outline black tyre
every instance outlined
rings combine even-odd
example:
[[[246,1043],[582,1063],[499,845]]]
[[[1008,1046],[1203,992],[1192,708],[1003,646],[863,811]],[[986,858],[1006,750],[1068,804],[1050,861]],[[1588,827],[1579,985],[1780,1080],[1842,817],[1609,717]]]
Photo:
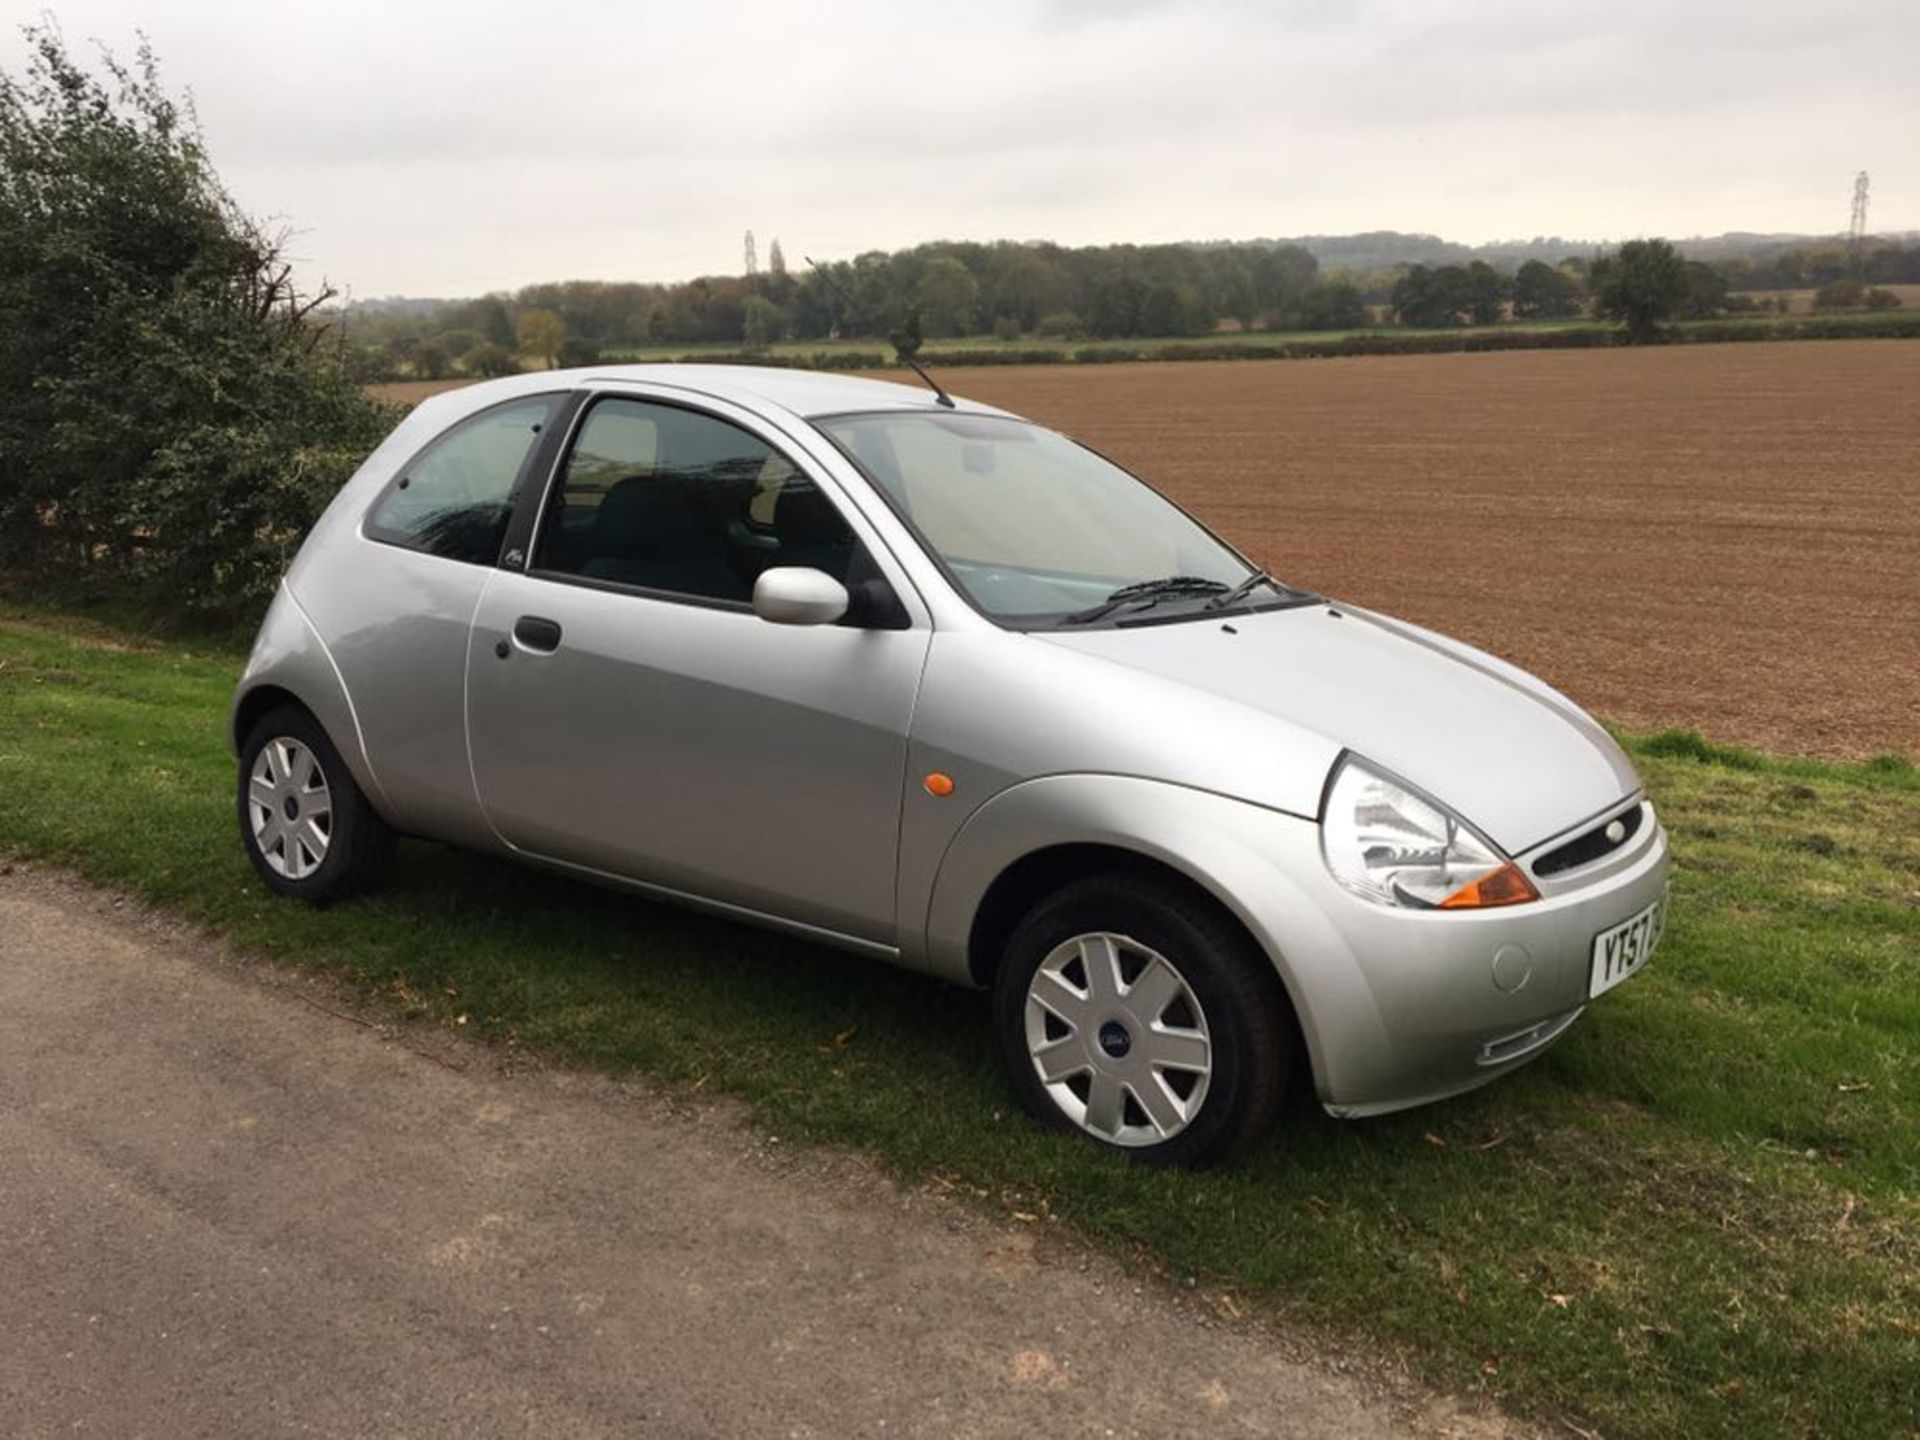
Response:
[[[1118,873],[1076,881],[1038,903],[1013,932],[995,979],[994,1022],[1006,1064],[1024,1104],[1039,1120],[1151,1163],[1199,1164],[1229,1156],[1267,1129],[1280,1107],[1292,1065],[1295,1034],[1279,979],[1242,930],[1205,895],[1160,876]]]
[[[378,885],[390,863],[397,844],[396,834],[372,808],[321,726],[306,710],[284,705],[263,715],[244,739],[240,753],[237,806],[242,843],[267,886],[279,894],[319,903],[345,898]]]

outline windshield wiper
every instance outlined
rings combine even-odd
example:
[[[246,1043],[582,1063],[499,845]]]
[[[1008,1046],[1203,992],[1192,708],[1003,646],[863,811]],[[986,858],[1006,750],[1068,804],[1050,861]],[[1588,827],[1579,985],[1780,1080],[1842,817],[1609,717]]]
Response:
[[[1277,590],[1284,588],[1266,572],[1256,570],[1233,588],[1209,600],[1205,608],[1211,611],[1226,608],[1244,599],[1257,587],[1263,585],[1271,586]]]
[[[1253,590],[1263,585],[1270,587],[1279,595],[1297,602],[1311,602],[1320,598],[1311,593],[1279,581],[1265,571],[1256,571],[1226,593],[1216,596],[1208,601],[1205,608],[1209,611],[1216,611],[1228,608],[1247,598]]]
[[[1064,625],[1078,625],[1098,619],[1123,606],[1138,602],[1136,608],[1146,609],[1164,599],[1194,596],[1219,596],[1230,589],[1224,582],[1191,575],[1177,575],[1131,583],[1114,590],[1098,605],[1062,617],[1058,623]]]

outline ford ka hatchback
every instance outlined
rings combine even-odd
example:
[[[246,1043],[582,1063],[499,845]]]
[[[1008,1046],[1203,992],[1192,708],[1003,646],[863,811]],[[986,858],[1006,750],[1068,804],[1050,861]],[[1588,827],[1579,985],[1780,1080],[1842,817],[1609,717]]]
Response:
[[[1547,685],[1461,643],[1276,581],[1127,472],[1057,434],[996,409],[883,382],[745,367],[644,366],[520,376],[439,395],[416,408],[344,487],[304,543],[267,614],[232,708],[241,840],[269,888],[325,902],[374,884],[403,834],[469,847],[785,930],[993,992],[994,1023],[1015,1089],[1040,1119],[1146,1160],[1193,1162],[1228,1153],[1267,1126],[1296,1073],[1336,1116],[1372,1115],[1470,1090],[1541,1054],[1600,995],[1644,966],[1661,931],[1667,842],[1629,762],[1600,726]]]

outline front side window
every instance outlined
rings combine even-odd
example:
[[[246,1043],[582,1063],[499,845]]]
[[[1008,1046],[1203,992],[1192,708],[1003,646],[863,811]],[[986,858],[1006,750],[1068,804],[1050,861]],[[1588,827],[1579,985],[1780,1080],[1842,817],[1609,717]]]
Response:
[[[1052,431],[1006,417],[913,411],[835,416],[813,422],[865,472],[979,610],[1004,623],[1046,625],[1110,615],[1103,608],[1116,591],[1157,581],[1192,582],[1154,611],[1157,619],[1198,612],[1205,599],[1236,587],[1252,573],[1246,563],[1170,502],[1122,469]]]
[[[540,531],[535,570],[704,600],[748,604],[759,573],[772,566],[809,566],[847,584],[859,553],[855,537],[829,498],[785,456],[752,434],[717,417],[671,405],[614,397],[597,401],[582,424]]]
[[[512,505],[515,484],[542,430],[562,402],[562,395],[541,395],[494,406],[455,425],[413,459],[372,509],[364,531],[370,538],[465,562],[491,565],[497,561]]]

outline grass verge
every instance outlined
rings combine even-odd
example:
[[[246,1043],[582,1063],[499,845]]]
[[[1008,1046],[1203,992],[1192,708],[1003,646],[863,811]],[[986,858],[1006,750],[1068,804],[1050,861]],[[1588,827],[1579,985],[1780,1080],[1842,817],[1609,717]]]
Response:
[[[763,1125],[867,1149],[907,1178],[937,1177],[1011,1209],[1061,1222],[1148,1265],[1341,1336],[1406,1348],[1436,1381],[1617,1436],[1804,1434],[1912,1436],[1920,1420],[1920,780],[1903,760],[1851,766],[1776,761],[1677,732],[1631,742],[1678,849],[1673,920],[1656,963],[1593,1010],[1541,1063],[1473,1097],[1395,1118],[1339,1125],[1302,1103],[1273,1138],[1239,1166],[1202,1175],[1139,1170],[1034,1130],[1011,1112],[980,997],[803,944],[432,846],[409,844],[385,893],[322,913],[274,901],[254,882],[233,836],[232,773],[220,732],[238,657],[0,607],[0,853],[65,866],[218,930],[247,948],[333,972],[416,1013],[468,1018],[470,1029],[553,1056],[742,1096]]]

